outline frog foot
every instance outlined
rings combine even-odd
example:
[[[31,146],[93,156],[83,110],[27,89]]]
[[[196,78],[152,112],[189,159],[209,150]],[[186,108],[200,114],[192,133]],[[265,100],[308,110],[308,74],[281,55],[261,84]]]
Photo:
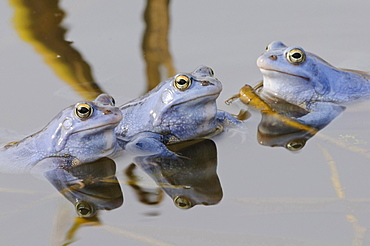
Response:
[[[237,115],[233,114],[232,115],[239,120],[242,121],[246,120],[251,117],[251,113],[247,110],[241,109]]]

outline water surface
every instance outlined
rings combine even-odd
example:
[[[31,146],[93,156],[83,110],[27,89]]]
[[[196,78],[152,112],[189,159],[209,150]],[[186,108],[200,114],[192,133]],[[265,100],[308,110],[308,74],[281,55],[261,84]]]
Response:
[[[1,1],[2,37],[0,51],[0,64],[2,84],[0,130],[4,141],[18,140],[20,136],[34,132],[44,126],[62,109],[78,101],[104,91],[116,98],[118,105],[143,94],[149,87],[147,81],[161,80],[177,72],[190,72],[200,64],[212,67],[225,88],[217,102],[220,108],[236,114],[243,106],[240,102],[227,107],[223,102],[238,91],[245,83],[255,85],[262,77],[255,63],[257,58],[271,41],[280,40],[288,45],[298,45],[322,57],[335,66],[370,71],[368,56],[370,52],[368,28],[369,19],[368,15],[369,3],[362,1],[311,2],[283,1],[170,1],[168,19],[150,15],[150,10],[166,12],[166,1],[157,1],[145,12],[148,2],[96,1],[83,2],[69,1],[41,1],[38,6],[25,5],[22,0]],[[168,193],[159,191],[154,180],[139,167],[132,170],[141,188],[152,194],[151,205],[141,203],[128,172],[134,157],[127,154],[115,160],[117,179],[124,195],[123,205],[110,211],[99,212],[96,221],[77,220],[73,205],[46,180],[27,174],[18,175],[0,174],[0,189],[2,196],[0,208],[1,245],[62,245],[67,242],[76,245],[190,245],[368,245],[370,241],[368,233],[370,212],[369,151],[370,134],[368,127],[370,120],[367,102],[348,107],[344,113],[310,140],[301,151],[292,153],[285,149],[262,146],[257,142],[257,127],[261,116],[255,111],[247,122],[248,134],[227,134],[214,138],[217,160],[213,160],[211,169],[216,171],[218,182],[211,186],[221,189],[221,197],[208,206],[198,205],[186,210],[176,207]],[[31,35],[27,25],[36,21],[26,13],[45,13],[51,12],[55,22],[41,22],[32,30],[50,35],[48,45],[43,46],[40,40]]]

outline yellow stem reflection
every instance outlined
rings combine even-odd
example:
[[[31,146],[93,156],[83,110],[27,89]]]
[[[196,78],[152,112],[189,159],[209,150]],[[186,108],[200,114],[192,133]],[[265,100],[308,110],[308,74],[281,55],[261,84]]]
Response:
[[[162,246],[173,246],[173,244],[171,244],[164,242],[158,240],[145,235],[143,235],[125,230],[124,229],[120,229],[113,226],[105,225],[103,225],[103,229],[104,229],[112,233],[124,236],[124,237],[136,240],[136,241],[140,241],[147,244],[151,245]]]
[[[74,242],[76,241],[76,240],[75,236],[78,229],[83,226],[100,226],[101,224],[97,217],[88,218],[84,218],[76,217],[73,225],[67,233],[65,242],[62,245],[64,246],[69,245]]]
[[[343,188],[340,181],[340,177],[337,169],[336,164],[333,158],[330,154],[327,149],[318,144],[322,151],[330,167],[331,173],[331,179],[333,186],[334,189],[336,193],[339,198],[344,199],[345,197],[344,189]],[[360,225],[357,218],[353,215],[348,214],[350,215],[346,215],[347,221],[352,225],[354,232],[354,238],[352,242],[352,246],[362,246],[367,230],[367,228],[360,226]]]
[[[367,229],[359,225],[359,223],[356,217],[352,215],[348,215],[346,216],[349,223],[351,223],[354,229],[355,233],[355,237],[353,241],[352,242],[352,246],[362,246],[363,244],[363,240],[364,240]]]
[[[353,144],[344,142],[332,137],[323,134],[319,132],[317,135],[318,137],[322,139],[330,142],[344,149],[346,149],[353,152],[358,154],[366,158],[370,159],[370,151],[367,149],[361,148]]]
[[[85,226],[102,226],[99,228],[101,228],[111,233],[123,236],[123,237],[131,239],[145,243],[149,245],[164,246],[172,246],[172,244],[169,244],[150,237],[145,235],[143,235],[125,230],[124,229],[120,229],[114,226],[106,225],[101,224],[97,217],[89,218],[82,218],[79,217],[75,218],[74,223],[67,233],[66,236],[64,243],[61,245],[65,246],[69,245],[77,241],[76,235],[78,230],[82,227]]]
[[[320,148],[321,148],[323,153],[325,157],[328,162],[326,163],[329,165],[331,173],[331,180],[335,191],[338,197],[343,199],[345,196],[344,191],[340,182],[339,174],[337,169],[336,166],[335,162],[329,152],[319,144]]]
[[[76,49],[72,47],[71,42],[65,40],[66,29],[60,25],[65,15],[58,5],[60,0],[9,0],[10,4],[14,7],[15,11],[14,16],[14,25],[20,36],[23,40],[31,44],[39,54],[43,57],[45,61],[54,71],[59,77],[71,86],[78,93],[85,99],[90,100],[95,99],[97,95],[103,93],[99,86],[95,83],[90,66],[83,58],[81,54]]]
[[[169,21],[169,6],[170,0],[148,0],[144,14],[144,19],[146,24],[146,28],[143,37],[142,47],[144,59],[146,63],[147,85],[147,89],[148,91],[152,89],[157,85],[165,78],[176,75],[168,45]]]

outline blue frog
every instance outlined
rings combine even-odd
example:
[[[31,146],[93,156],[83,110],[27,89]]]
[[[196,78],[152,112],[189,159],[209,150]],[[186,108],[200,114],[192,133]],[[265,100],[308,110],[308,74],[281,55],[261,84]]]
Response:
[[[280,98],[291,104],[298,105],[310,113],[297,119],[302,123],[320,128],[326,125],[343,111],[348,103],[362,99],[366,99],[370,97],[370,74],[365,72],[347,69],[340,69],[331,65],[321,58],[316,55],[296,46],[288,47],[279,41],[274,41],[267,46],[265,53],[260,56],[257,60],[257,64],[263,76],[263,86],[257,91],[263,99]]]
[[[344,69],[339,69],[331,65],[316,55],[296,46],[288,47],[279,41],[274,41],[267,46],[265,53],[260,56],[257,60],[257,64],[263,75],[263,83],[262,94],[269,94],[283,99],[290,103],[298,105],[303,105],[312,102],[331,102],[340,104],[357,100],[370,96],[370,74],[360,71]]]
[[[242,121],[228,113],[217,109],[216,101],[222,89],[221,82],[214,77],[214,73],[211,68],[204,66],[200,66],[191,73],[181,73],[161,83],[150,92],[121,106],[120,109],[123,115],[123,119],[116,129],[117,138],[121,147],[133,153],[138,156],[154,154],[173,155],[174,153],[168,150],[165,145],[182,141],[214,135],[222,131],[225,126],[245,127]]]
[[[114,107],[114,99],[106,94],[101,94],[93,101],[86,101],[80,102],[65,109],[52,119],[48,125],[38,132],[27,137],[20,141],[9,143],[0,149],[0,171],[14,173],[28,171],[32,169],[38,163],[48,158],[73,158],[73,165],[90,162],[106,156],[113,156],[121,150],[116,140],[114,128],[118,125],[122,118],[122,114],[118,107]]]

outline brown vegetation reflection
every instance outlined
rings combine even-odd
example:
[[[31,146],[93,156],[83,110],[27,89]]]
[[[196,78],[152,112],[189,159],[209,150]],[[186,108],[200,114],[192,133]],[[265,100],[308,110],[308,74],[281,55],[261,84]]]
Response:
[[[14,22],[16,29],[23,40],[30,43],[36,50],[39,54],[43,56],[45,61],[54,71],[57,75],[67,83],[86,100],[94,100],[99,94],[103,93],[102,89],[95,83],[90,65],[84,59],[80,53],[76,49],[72,47],[72,42],[66,41],[65,38],[66,29],[60,25],[65,16],[65,12],[59,8],[59,0],[8,0],[14,7],[15,11],[14,16]]]
[[[136,164],[132,163],[125,169],[125,174],[127,178],[127,183],[135,192],[139,201],[144,204],[151,205],[156,205],[162,202],[163,200],[163,192],[160,188],[156,188],[152,190],[143,188],[143,187],[138,184],[139,179],[134,172],[136,168]]]
[[[72,46],[73,42],[65,40],[65,34],[67,30],[61,24],[65,16],[65,12],[59,8],[59,0],[9,0],[15,9],[14,18],[14,22],[16,29],[23,40],[31,44],[40,55],[44,57],[45,62],[50,66],[59,77],[67,83],[81,96],[87,100],[94,100],[99,94],[104,93],[95,80],[92,74],[92,69],[88,63],[82,56],[79,51]],[[152,89],[164,79],[176,75],[168,45],[169,21],[169,6],[170,0],[147,0],[147,4],[144,13],[144,18],[146,26],[142,44],[143,56],[146,64],[147,86],[148,91]]]
[[[146,28],[144,33],[142,46],[143,54],[146,64],[147,86],[148,91],[152,89],[161,82],[165,78],[174,76],[176,72],[174,67],[168,45],[169,21],[169,6],[170,0],[147,0],[146,8],[144,13],[144,17]]]

